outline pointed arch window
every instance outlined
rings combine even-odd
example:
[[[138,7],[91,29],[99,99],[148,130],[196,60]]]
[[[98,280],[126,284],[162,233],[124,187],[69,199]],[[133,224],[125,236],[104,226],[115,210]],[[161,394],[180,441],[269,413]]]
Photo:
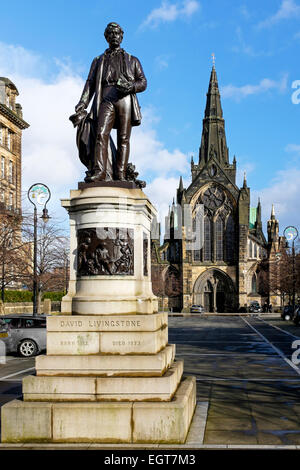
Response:
[[[254,258],[257,258],[257,246],[258,245],[254,244],[254,256],[253,254]]]
[[[224,242],[223,244],[224,236],[224,224],[223,219],[219,216],[217,220],[216,221],[216,259],[217,261],[221,261],[223,260],[224,250]]]
[[[194,261],[201,261],[201,250],[199,249],[194,249],[193,252],[193,257]],[[196,218],[195,216],[193,219],[193,233],[195,234],[197,229]]]
[[[235,239],[235,230],[234,221],[232,215],[230,214],[227,220],[225,237],[226,261],[231,264],[234,260]]]
[[[253,293],[257,293],[257,281],[256,276],[257,275],[253,274],[252,279],[251,288],[251,292]]]
[[[211,224],[212,226],[211,220],[207,215],[204,220],[204,240],[203,257],[203,261],[211,261],[212,259],[212,229]]]

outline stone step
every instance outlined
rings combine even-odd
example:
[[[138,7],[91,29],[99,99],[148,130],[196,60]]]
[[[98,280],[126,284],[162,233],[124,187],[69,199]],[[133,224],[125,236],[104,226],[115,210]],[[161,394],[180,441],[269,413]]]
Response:
[[[47,355],[87,355],[103,353],[104,354],[116,354],[120,355],[133,354],[155,354],[161,351],[167,345],[168,339],[168,328],[165,326],[156,331],[138,331],[134,332],[130,331],[90,332],[47,332]]]
[[[28,376],[23,379],[23,397],[24,401],[140,401],[144,400],[159,401],[167,401],[171,400],[180,382],[183,371],[183,361],[179,361],[172,364],[172,365],[162,377],[103,377],[99,378],[87,377],[57,377],[35,376]]]
[[[180,384],[172,401],[168,402],[121,402],[60,403],[26,402],[17,400],[4,404],[1,409],[2,443],[29,442],[52,442],[127,443],[184,443],[191,423],[196,403],[196,386],[195,377],[187,377]]]
[[[102,355],[76,356],[72,355],[68,356],[53,356],[41,355],[36,357],[36,376],[123,376],[127,377],[132,376],[136,377],[141,376],[159,376],[163,375],[173,362],[175,357],[175,345],[167,345],[161,352],[151,355],[127,355],[123,356],[115,355]]]

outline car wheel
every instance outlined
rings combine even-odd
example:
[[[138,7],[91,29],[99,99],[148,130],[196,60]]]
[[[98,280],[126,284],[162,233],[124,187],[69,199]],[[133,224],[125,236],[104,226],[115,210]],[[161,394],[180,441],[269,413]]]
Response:
[[[284,320],[287,321],[291,320],[291,315],[290,314],[286,314],[285,316],[284,314]]]
[[[36,343],[33,340],[29,339],[24,339],[20,344],[18,350],[20,355],[24,357],[30,357],[35,356],[38,350]]]

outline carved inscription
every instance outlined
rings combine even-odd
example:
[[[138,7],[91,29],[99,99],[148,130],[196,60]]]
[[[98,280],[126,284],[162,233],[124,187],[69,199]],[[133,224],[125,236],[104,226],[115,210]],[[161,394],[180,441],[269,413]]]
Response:
[[[133,229],[105,227],[93,228],[81,229],[77,231],[78,243],[78,256],[77,275],[82,276],[89,275],[134,275],[134,233]]]
[[[142,342],[140,341],[128,341],[120,340],[118,341],[112,341],[113,346],[141,346]]]
[[[64,330],[67,328],[78,327],[82,328],[83,327],[93,328],[97,331],[107,328],[111,329],[112,328],[126,327],[127,328],[134,328],[141,327],[141,320],[90,320],[86,322],[82,321],[60,320],[60,327]]]

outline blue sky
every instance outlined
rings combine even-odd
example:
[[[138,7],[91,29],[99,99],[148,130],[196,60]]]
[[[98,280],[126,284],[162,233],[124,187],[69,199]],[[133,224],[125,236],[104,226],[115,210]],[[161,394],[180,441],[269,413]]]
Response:
[[[145,2],[134,0],[93,0],[89,2],[78,0],[27,1],[15,0],[13,16],[10,8],[4,6],[1,11],[0,74],[12,78],[20,92],[19,101],[23,106],[24,117],[32,126],[24,132],[23,151],[23,191],[34,182],[42,181],[49,185],[53,195],[49,209],[66,219],[63,209],[59,209],[59,198],[68,196],[69,189],[75,188],[84,175],[84,168],[78,161],[75,144],[75,132],[68,118],[79,98],[92,59],[107,47],[103,34],[106,24],[111,21],[118,21],[125,31],[123,45],[126,50],[140,59],[148,80],[148,88],[139,98],[144,118],[141,127],[133,130],[131,157],[140,171],[140,176],[148,182],[146,192],[157,206],[163,218],[174,194],[181,173],[186,187],[190,181],[190,155],[197,161],[206,95],[212,62],[211,55],[214,51],[231,158],[236,154],[238,169],[238,183],[242,185],[242,175],[246,170],[248,183],[251,189],[252,205],[256,205],[258,196],[262,199],[264,221],[268,218],[273,201],[281,230],[288,224],[296,225],[300,229],[299,197],[300,179],[300,104],[292,103],[293,82],[300,79],[299,61],[300,31],[300,0],[209,0],[181,0],[175,1],[149,0]]]

